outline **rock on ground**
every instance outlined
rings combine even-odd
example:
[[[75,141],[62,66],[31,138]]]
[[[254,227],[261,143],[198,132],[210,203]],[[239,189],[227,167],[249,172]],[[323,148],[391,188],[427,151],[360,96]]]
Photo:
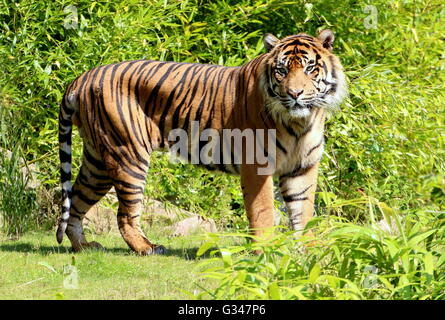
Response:
[[[200,216],[194,216],[185,219],[176,223],[172,227],[173,231],[172,236],[184,236],[189,235],[196,232],[217,232],[216,224],[215,224],[214,220],[210,219],[206,219]]]
[[[211,219],[207,219],[193,213],[165,203],[152,199],[145,201],[141,221],[142,227],[148,223],[148,225],[167,225],[166,230],[174,236],[185,236],[198,231],[211,232],[216,232],[217,230],[215,221]],[[99,203],[92,207],[86,215],[84,221],[84,227],[95,233],[109,233],[120,234],[117,226],[116,209],[107,208]],[[113,188],[107,195],[104,200],[112,206],[117,208],[117,197]]]

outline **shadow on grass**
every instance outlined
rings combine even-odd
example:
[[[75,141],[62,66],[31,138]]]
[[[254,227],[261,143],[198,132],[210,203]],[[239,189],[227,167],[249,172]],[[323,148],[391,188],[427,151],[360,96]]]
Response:
[[[67,246],[37,246],[29,242],[15,243],[0,242],[0,252],[10,252],[25,253],[46,255],[53,254],[82,254],[80,253],[76,253],[72,251],[71,247]],[[167,248],[167,253],[163,256],[174,256],[188,260],[194,260],[197,258],[196,254],[199,248],[195,247],[190,248]],[[116,255],[131,256],[136,254],[128,248],[105,248],[104,253]],[[212,248],[199,258],[208,258],[209,256],[208,252],[209,252],[217,248]],[[88,251],[98,250],[96,249],[88,249]]]

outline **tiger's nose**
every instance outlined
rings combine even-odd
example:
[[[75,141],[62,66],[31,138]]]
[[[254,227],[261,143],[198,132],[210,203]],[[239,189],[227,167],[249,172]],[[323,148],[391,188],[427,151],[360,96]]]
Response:
[[[302,89],[289,89],[288,91],[288,95],[295,99],[296,99],[302,94],[304,90]]]

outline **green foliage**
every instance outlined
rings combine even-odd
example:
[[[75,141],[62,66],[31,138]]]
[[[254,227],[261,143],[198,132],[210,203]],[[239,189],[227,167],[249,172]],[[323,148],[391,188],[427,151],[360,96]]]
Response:
[[[12,157],[10,158],[0,154],[0,177],[3,177],[0,181],[0,231],[9,236],[20,236],[23,232],[31,230],[36,227],[35,221],[36,207],[35,203],[36,199],[36,195],[34,191],[27,189],[28,178],[20,169],[19,157],[20,149],[16,148],[12,150]]]
[[[239,190],[239,178],[233,176],[222,174],[214,174],[191,165],[179,162],[170,161],[168,156],[161,153],[154,153],[151,157],[151,166],[149,170],[149,182],[146,188],[147,194],[161,200],[167,201],[179,207],[185,208],[193,212],[199,212],[205,216],[210,218],[217,219],[219,225],[221,226],[239,229],[245,229],[247,226],[244,216],[243,200]]]
[[[0,146],[0,231],[9,236],[19,236],[24,232],[30,230],[36,226],[36,192],[27,187],[30,176],[24,168],[27,164],[22,161],[21,139],[21,135],[9,135],[8,131],[18,129],[9,125],[12,119],[10,114],[7,113],[5,109],[1,108],[0,113]],[[12,141],[7,139],[8,135],[12,137]]]
[[[302,1],[200,1],[196,0],[174,1],[76,2],[74,12],[70,2],[14,1],[3,0],[0,4],[0,53],[3,67],[0,71],[2,98],[8,102],[2,105],[16,115],[14,119],[25,138],[22,147],[28,160],[40,159],[41,179],[48,190],[58,187],[57,162],[57,117],[58,105],[67,85],[79,74],[98,65],[132,59],[155,59],[235,65],[241,65],[264,51],[260,35],[270,31],[280,36],[302,32],[314,34],[321,28],[331,28],[336,32],[335,50],[342,60],[350,80],[350,98],[328,124],[326,156],[322,162],[320,190],[335,194],[338,199],[350,199],[359,196],[359,192],[378,198],[392,206],[407,208],[444,203],[443,182],[440,178],[445,169],[444,158],[444,66],[441,24],[437,17],[445,13],[439,1],[418,2],[404,1],[373,1],[377,13],[376,28],[365,28],[365,22],[371,12],[365,10],[366,1],[319,1],[311,5]],[[208,216],[226,215],[228,224],[245,226],[245,220],[228,218],[234,208],[237,215],[242,214],[241,195],[237,189],[238,179],[222,177],[188,165],[166,165],[166,169],[152,170],[148,182],[150,196],[171,200],[181,206]],[[77,168],[81,151],[80,142],[76,135],[74,161]],[[422,184],[434,179],[439,187],[425,193]],[[152,164],[155,169],[167,164],[167,157],[158,156]],[[356,217],[356,212],[334,212],[341,216]],[[326,204],[319,198],[318,207],[325,213]]]
[[[369,227],[348,223],[334,217],[313,220],[311,224],[317,240],[303,238],[295,241],[291,236],[282,233],[273,237],[266,242],[251,243],[229,247],[223,246],[211,252],[214,258],[203,262],[203,277],[215,279],[220,283],[218,289],[202,291],[195,298],[230,299],[440,299],[445,298],[445,213],[418,211],[406,219],[394,213],[386,215],[390,221],[394,221],[394,229],[390,232],[374,221]],[[199,255],[218,245],[219,237],[214,235],[197,251]],[[237,238],[250,236],[236,234],[219,236]],[[382,210],[388,213],[393,211],[381,202]],[[254,250],[262,250],[262,254],[256,257],[250,253]]]

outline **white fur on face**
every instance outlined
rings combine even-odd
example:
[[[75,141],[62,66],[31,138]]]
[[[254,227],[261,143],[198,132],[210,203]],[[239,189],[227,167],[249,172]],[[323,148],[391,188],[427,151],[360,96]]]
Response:
[[[309,108],[303,107],[305,108],[299,108],[293,109],[288,111],[290,116],[292,117],[299,118],[304,118],[308,117],[311,113],[311,111]]]

